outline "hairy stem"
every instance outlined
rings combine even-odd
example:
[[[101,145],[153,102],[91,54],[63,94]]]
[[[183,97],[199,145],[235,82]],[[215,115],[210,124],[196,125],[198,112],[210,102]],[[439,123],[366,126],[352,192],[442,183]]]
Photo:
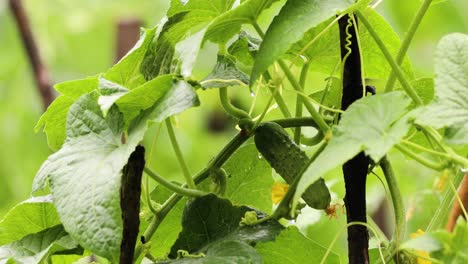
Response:
[[[421,156],[416,153],[415,153],[406,147],[400,144],[396,144],[398,145],[395,145],[395,148],[402,152],[404,154],[410,157],[419,163],[429,168],[439,171],[443,169],[444,169],[445,165],[442,163],[436,163]]]
[[[417,106],[423,105],[421,98],[417,94],[414,89],[409,82],[405,77],[403,72],[388,50],[385,45],[371,25],[365,16],[361,11],[357,10],[356,13],[360,20],[364,25],[374,40],[377,44],[387,60],[406,93],[407,93]]]
[[[395,58],[397,65],[401,65],[411,42],[424,16],[431,4],[433,0],[424,0],[417,12],[403,40]],[[392,70],[390,74],[387,82],[385,86],[385,92],[389,92],[392,91],[396,78],[395,72]]]
[[[168,132],[174,151],[182,169],[183,173],[183,174],[188,185],[191,189],[196,189],[196,187],[194,182],[192,178],[187,165],[183,157],[182,152],[179,145],[172,126],[171,120],[168,117],[165,122]]]

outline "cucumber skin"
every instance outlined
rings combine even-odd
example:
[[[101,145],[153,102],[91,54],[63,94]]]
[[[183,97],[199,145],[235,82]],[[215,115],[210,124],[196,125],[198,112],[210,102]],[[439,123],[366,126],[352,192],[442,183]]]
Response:
[[[265,159],[270,165],[288,184],[292,184],[295,179],[309,163],[309,158],[291,138],[281,126],[272,122],[267,122],[258,126],[255,130],[255,135],[254,139],[256,147]],[[331,199],[329,191],[323,179],[321,178],[309,186],[302,196],[305,202],[311,207],[317,209],[325,209],[330,203]]]

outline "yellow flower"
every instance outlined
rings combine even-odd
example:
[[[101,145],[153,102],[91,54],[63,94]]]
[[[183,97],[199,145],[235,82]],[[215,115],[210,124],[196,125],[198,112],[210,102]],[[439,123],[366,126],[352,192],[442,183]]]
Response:
[[[422,257],[417,257],[416,262],[417,260],[417,264],[431,264],[433,263],[429,260],[425,259],[430,257],[428,252],[420,250],[416,250],[416,254]],[[420,229],[418,229],[415,233],[411,233],[410,236],[411,240],[412,239],[416,238],[424,234],[424,231]]]
[[[271,194],[272,200],[274,204],[278,204],[283,198],[288,190],[289,186],[290,185],[283,183],[277,182],[273,185]]]

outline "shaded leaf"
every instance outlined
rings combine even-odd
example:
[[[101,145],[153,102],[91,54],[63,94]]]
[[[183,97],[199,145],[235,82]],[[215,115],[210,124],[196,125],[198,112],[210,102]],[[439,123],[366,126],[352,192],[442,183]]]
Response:
[[[258,151],[252,143],[239,148],[223,167],[228,175],[227,186],[225,197],[236,204],[243,204],[268,213],[272,210],[271,190],[274,182],[272,176],[272,170],[268,163],[264,159],[260,159]]]
[[[407,114],[411,101],[401,92],[393,92],[363,98],[352,104],[343,115],[339,124],[333,131],[333,135],[324,151],[311,163],[302,176],[295,194],[295,201],[299,198],[309,185],[331,170],[347,161],[360,152],[363,151],[375,161],[379,161],[401,138],[405,136],[410,128]]]
[[[245,73],[238,69],[234,61],[228,57],[222,55],[218,55],[217,62],[212,72],[201,81],[203,88],[219,88],[233,86],[237,86],[242,84],[249,85],[249,76]],[[238,80],[234,81],[222,82],[216,81],[217,79],[226,80]]]
[[[286,2],[280,12],[273,20],[266,32],[255,61],[251,77],[251,84],[275,61],[285,54],[292,45],[303,38],[304,33],[340,12],[345,10],[354,4],[354,1],[348,0],[292,0]]]
[[[39,232],[52,227],[61,223],[60,222],[56,210],[52,202],[52,196],[48,196],[34,197],[22,202],[11,209],[0,222],[0,246],[20,239],[27,235]]]
[[[101,77],[99,79],[99,91],[101,95],[98,99],[99,104],[104,117],[108,114],[107,113],[114,103],[116,101],[122,96],[128,92],[128,89],[116,83],[114,83]]]
[[[238,39],[231,44],[228,48],[228,53],[234,57],[235,57],[237,61],[247,66],[252,66],[254,62],[254,57],[259,48],[261,40],[255,38],[251,36],[245,31],[241,31],[239,34]]]
[[[460,145],[468,143],[468,106],[468,69],[467,65],[468,57],[468,35],[459,33],[455,33],[446,36],[439,42],[436,53],[435,71],[436,75],[435,80],[435,90],[436,98],[417,119],[417,123],[431,126],[435,128],[447,128],[446,138],[448,143]]]
[[[183,229],[177,240],[172,247],[169,257],[173,258],[177,257],[177,250],[185,250],[191,253],[201,251],[205,248],[209,248],[210,243],[220,243],[216,240],[236,240],[250,243],[255,242],[272,240],[283,227],[276,221],[270,221],[257,225],[240,227],[239,224],[246,211],[253,211],[253,209],[243,206],[233,206],[229,200],[219,198],[212,194],[204,196],[197,198],[187,203],[183,213],[182,223]]]
[[[186,258],[161,262],[159,263],[176,263],[199,264],[259,264],[263,263],[261,256],[257,253],[253,247],[245,243],[238,241],[221,241],[217,243],[214,243],[208,248],[204,257],[196,258]]]
[[[41,263],[47,259],[47,257],[56,252],[74,249],[79,245],[64,231],[63,226],[59,225],[45,230],[38,233],[28,235],[22,239],[0,247],[0,263],[19,263]]]
[[[262,255],[264,263],[279,264],[283,264],[288,263],[292,264],[301,263],[321,263],[323,257],[328,249],[311,240],[300,233],[297,227],[293,226],[289,226],[286,230],[282,231],[276,238],[275,241],[271,241],[257,244],[255,249]],[[332,252],[328,256],[325,263],[340,263],[339,256]]]

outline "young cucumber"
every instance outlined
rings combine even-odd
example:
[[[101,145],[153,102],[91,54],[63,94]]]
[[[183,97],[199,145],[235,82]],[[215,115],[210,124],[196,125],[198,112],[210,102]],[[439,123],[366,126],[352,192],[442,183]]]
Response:
[[[271,122],[267,122],[258,126],[255,131],[255,145],[265,159],[286,182],[286,183],[291,184],[295,179],[309,163],[309,158],[290,137],[284,129],[278,124]],[[323,179],[320,178],[310,186],[306,190],[302,196],[303,200],[311,207],[317,209],[325,209],[329,204],[331,199],[329,191]]]

